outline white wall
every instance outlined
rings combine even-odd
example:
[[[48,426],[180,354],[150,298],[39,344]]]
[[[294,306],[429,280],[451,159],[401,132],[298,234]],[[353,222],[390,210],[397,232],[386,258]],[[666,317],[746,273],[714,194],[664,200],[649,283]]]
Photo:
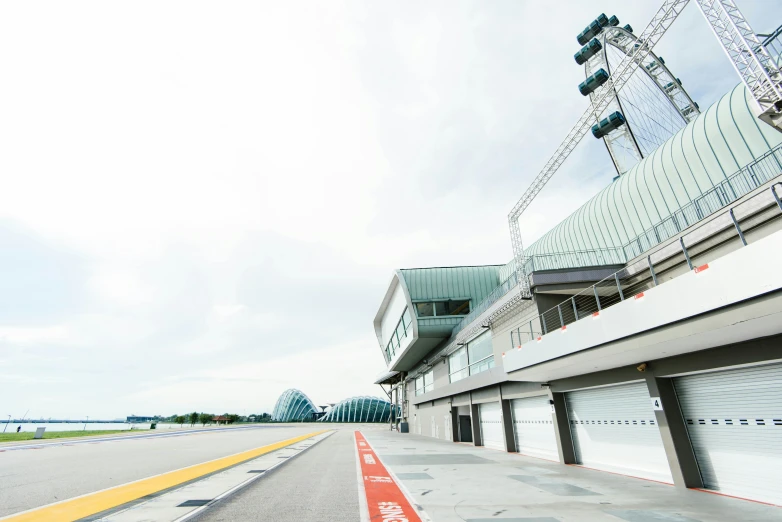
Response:
[[[599,353],[601,348],[588,352],[582,351],[649,330],[690,318],[782,288],[782,272],[779,268],[779,261],[782,257],[782,230],[708,263],[708,268],[698,273],[691,271],[656,287],[645,291],[642,300],[627,296],[625,301],[601,311],[598,318],[584,318],[568,326],[566,331],[555,331],[543,336],[540,342],[533,341],[522,346],[521,350],[507,351],[504,363],[506,371],[510,372],[534,366],[552,360],[563,367],[568,364],[568,355],[581,357],[592,354],[589,366],[595,365],[594,369],[604,369],[630,363],[618,356],[628,356],[627,349],[618,353]],[[639,345],[636,349],[641,360],[663,355],[671,356],[744,340],[755,337],[782,332],[782,323],[771,321],[766,330],[760,328],[760,318],[747,317],[733,325],[723,325],[720,329],[695,335],[691,332],[683,338],[668,339],[663,352],[651,354],[641,352],[645,347]],[[546,380],[547,375],[527,375],[525,370],[525,377]],[[756,318],[758,325],[751,324]]]
[[[414,410],[415,418],[413,422],[416,428],[415,433],[419,433],[416,429],[420,426],[420,435],[438,438],[442,440],[452,440],[450,426],[446,426],[446,420],[450,421],[450,415],[451,409],[446,400],[438,400],[433,407],[430,403],[424,403]],[[435,431],[431,432],[434,425]]]

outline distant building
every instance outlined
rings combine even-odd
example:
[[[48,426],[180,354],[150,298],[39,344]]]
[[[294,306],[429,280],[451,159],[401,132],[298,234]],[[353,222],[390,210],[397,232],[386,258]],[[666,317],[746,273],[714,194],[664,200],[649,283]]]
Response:
[[[132,415],[126,417],[126,423],[136,423],[151,422],[159,419],[155,416],[138,416]]]
[[[272,420],[280,422],[308,422],[317,420],[323,422],[389,422],[394,407],[386,400],[375,397],[354,397],[346,399],[331,407],[329,411],[325,412],[326,406],[321,406],[322,411],[318,411],[313,402],[300,390],[288,389],[279,397],[272,414]]]

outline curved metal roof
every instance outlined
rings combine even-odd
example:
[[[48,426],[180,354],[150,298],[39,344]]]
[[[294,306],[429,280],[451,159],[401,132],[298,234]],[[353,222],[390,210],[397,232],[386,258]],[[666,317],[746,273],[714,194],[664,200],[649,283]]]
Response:
[[[310,421],[314,420],[317,409],[310,399],[304,393],[297,389],[288,389],[281,394],[276,403],[272,413],[272,421],[287,422]]]
[[[325,422],[388,422],[394,406],[386,400],[377,397],[363,396],[358,396],[342,400],[337,404],[323,417],[318,421]]]
[[[641,243],[640,239],[673,216],[681,215],[676,224],[682,229],[692,224],[681,209],[696,208],[691,217],[698,221],[697,203],[704,195],[714,190],[717,203],[726,204],[718,191],[732,191],[729,177],[782,143],[782,134],[757,119],[751,107],[754,101],[742,84],[733,89],[648,156],[531,245],[525,253],[530,256],[618,248],[625,249],[628,259],[643,252],[650,240]],[[633,245],[634,241],[640,242],[638,248]],[[775,155],[772,160],[779,163]]]

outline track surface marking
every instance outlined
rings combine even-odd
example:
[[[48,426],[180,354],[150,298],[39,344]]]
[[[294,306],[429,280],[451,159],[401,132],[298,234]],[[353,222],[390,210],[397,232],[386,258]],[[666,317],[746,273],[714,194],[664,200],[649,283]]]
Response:
[[[13,515],[2,519],[3,521],[22,522],[46,520],[71,521],[86,517],[115,507],[221,470],[310,438],[327,430],[323,430],[246,451],[125,484]]]
[[[382,463],[361,432],[355,431],[355,438],[359,456],[363,482],[366,496],[370,519],[387,522],[421,522],[421,518],[410,503],[400,487]]]

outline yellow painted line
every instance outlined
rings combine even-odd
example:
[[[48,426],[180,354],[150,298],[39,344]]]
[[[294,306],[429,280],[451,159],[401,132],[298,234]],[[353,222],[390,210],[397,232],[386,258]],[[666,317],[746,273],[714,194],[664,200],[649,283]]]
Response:
[[[38,508],[4,518],[3,521],[23,522],[32,521],[74,521],[118,506],[140,498],[184,483],[297,443],[330,430],[322,430],[210,461],[143,479]]]

